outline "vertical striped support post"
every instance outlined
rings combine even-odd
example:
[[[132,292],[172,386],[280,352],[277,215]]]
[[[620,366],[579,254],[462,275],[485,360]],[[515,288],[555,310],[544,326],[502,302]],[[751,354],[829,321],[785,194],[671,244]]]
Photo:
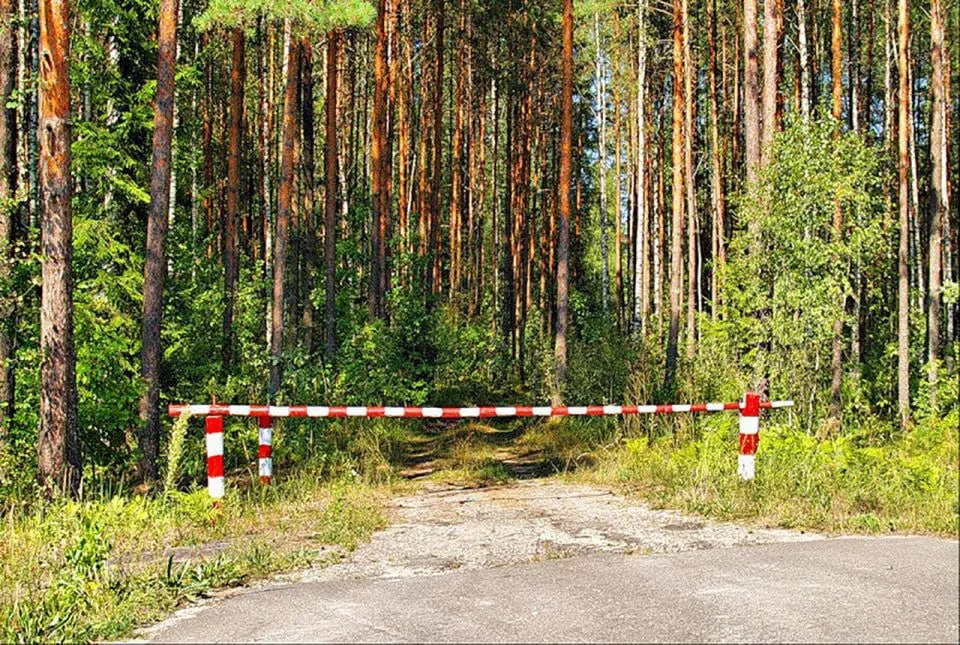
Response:
[[[223,438],[223,417],[218,415],[211,415],[206,417],[205,425],[206,433],[207,475],[208,492],[215,504],[219,504],[220,500],[224,497],[225,487],[224,483]]]
[[[757,393],[746,392],[740,407],[739,426],[739,445],[738,474],[742,480],[748,481],[754,479],[755,473],[755,454],[758,446],[759,432],[760,397]]]
[[[261,484],[267,485],[271,483],[272,477],[272,419],[268,416],[258,416],[259,436],[258,461],[259,477]]]

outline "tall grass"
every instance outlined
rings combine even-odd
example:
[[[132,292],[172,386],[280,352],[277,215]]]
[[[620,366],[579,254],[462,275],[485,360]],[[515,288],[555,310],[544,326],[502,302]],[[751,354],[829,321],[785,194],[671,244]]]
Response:
[[[727,519],[750,520],[776,526],[838,532],[911,532],[957,536],[960,529],[958,478],[958,416],[955,410],[947,418],[925,420],[909,433],[899,433],[880,421],[866,424],[856,431],[823,440],[786,425],[764,425],[757,455],[757,480],[742,483],[736,475],[737,433],[735,417],[722,418],[695,440],[682,440],[675,436],[630,438],[622,445],[603,454],[595,477],[624,484],[657,504]]]

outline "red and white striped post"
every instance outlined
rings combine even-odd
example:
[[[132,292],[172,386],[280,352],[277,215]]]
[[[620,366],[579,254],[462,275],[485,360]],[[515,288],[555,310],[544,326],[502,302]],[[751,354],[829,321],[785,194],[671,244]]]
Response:
[[[219,415],[211,415],[206,417],[205,424],[206,434],[207,482],[209,496],[217,503],[224,497],[225,488],[224,481],[223,417]]]
[[[271,483],[272,479],[272,418],[268,416],[260,416],[258,419],[258,434],[259,438],[258,457],[258,461],[259,479],[261,483],[266,485]]]
[[[760,396],[756,393],[746,392],[740,408],[739,425],[739,445],[738,474],[742,480],[749,481],[755,478],[755,454],[757,449],[759,437]]]

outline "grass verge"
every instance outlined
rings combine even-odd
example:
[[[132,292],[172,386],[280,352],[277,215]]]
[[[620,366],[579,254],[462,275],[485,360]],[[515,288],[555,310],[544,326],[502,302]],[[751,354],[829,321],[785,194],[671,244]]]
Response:
[[[204,490],[151,497],[114,497],[100,501],[62,502],[32,507],[28,512],[9,508],[0,537],[0,642],[84,641],[125,637],[141,625],[159,620],[179,606],[221,587],[242,585],[271,574],[336,558],[385,524],[381,509],[386,489],[348,476],[324,482],[304,471],[296,477],[267,488],[231,486],[221,508],[215,508]]]
[[[727,520],[752,521],[771,526],[816,530],[831,533],[921,533],[957,537],[960,530],[960,507],[958,487],[958,418],[956,410],[946,418],[923,421],[908,434],[893,430],[886,424],[863,425],[856,431],[822,440],[793,428],[764,423],[757,455],[757,478],[751,483],[740,482],[736,473],[737,417],[722,417],[696,437],[682,439],[675,435],[630,438],[613,447],[596,450],[597,467],[577,473],[577,477],[617,485],[661,507],[669,507]]]

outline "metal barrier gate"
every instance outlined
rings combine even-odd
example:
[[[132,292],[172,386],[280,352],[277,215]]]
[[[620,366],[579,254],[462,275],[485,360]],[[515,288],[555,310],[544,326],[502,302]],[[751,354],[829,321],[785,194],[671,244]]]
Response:
[[[208,493],[215,500],[221,500],[225,494],[223,450],[223,416],[257,417],[259,430],[258,467],[261,484],[270,484],[272,477],[272,418],[386,418],[453,419],[530,417],[607,416],[652,414],[701,413],[739,411],[739,442],[738,475],[744,481],[755,478],[755,456],[759,440],[759,417],[761,409],[789,408],[794,405],[792,400],[767,401],[759,395],[748,391],[740,402],[685,404],[646,405],[438,407],[344,406],[291,406],[212,404],[172,404],[168,409],[169,416],[178,417],[185,412],[205,417]]]

